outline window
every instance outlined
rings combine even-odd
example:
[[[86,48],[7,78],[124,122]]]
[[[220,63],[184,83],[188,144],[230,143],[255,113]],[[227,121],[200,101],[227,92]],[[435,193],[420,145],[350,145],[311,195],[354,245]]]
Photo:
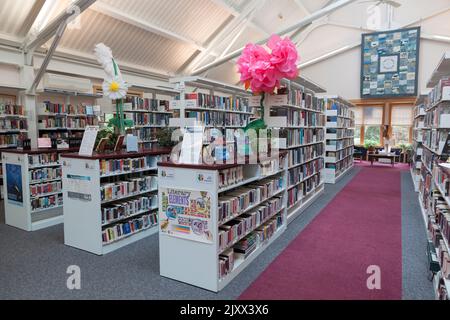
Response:
[[[381,143],[381,126],[376,126],[373,125],[369,126],[365,126],[364,137],[364,143],[373,143],[377,145],[380,145]]]
[[[355,146],[361,145],[361,125],[356,125],[355,127],[354,138],[354,142]]]
[[[411,143],[412,136],[411,138],[413,119],[413,106],[393,106],[391,110],[392,137],[394,138],[395,145],[398,146],[402,144],[407,144]]]

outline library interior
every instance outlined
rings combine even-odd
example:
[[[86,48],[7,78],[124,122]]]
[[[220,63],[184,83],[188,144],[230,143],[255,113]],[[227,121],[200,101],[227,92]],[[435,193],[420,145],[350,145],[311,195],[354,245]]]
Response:
[[[450,275],[450,0],[1,0],[0,13],[0,300],[289,300],[449,300]]]

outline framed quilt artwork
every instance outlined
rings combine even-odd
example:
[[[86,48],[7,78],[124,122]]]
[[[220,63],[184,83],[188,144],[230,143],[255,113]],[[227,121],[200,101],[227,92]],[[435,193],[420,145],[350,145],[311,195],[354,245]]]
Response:
[[[405,29],[367,34],[362,34],[361,75],[361,98],[388,98],[412,96],[417,96],[418,92],[418,78],[419,62],[420,40],[420,28],[410,28]]]

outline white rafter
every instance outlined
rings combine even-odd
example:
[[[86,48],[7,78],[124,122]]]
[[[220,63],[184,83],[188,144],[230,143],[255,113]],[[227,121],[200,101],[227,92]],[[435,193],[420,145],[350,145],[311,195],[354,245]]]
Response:
[[[131,15],[127,14],[122,11],[100,1],[99,1],[90,9],[110,17],[139,28],[144,30],[161,36],[165,38],[186,43],[203,52],[203,51],[208,50],[202,44],[190,38],[171,31],[165,29],[155,25],[147,21],[143,20]],[[216,52],[210,51],[209,54],[217,56]]]
[[[19,36],[21,36],[25,37],[30,31],[40,12],[44,6],[46,1],[47,0],[36,0],[23,23],[22,27],[18,33]]]

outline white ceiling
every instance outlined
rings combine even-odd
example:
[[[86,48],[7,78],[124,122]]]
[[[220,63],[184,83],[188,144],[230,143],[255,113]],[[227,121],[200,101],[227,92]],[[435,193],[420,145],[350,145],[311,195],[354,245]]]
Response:
[[[291,26],[330,3],[328,0],[129,0],[99,0],[81,15],[80,28],[69,28],[64,35],[57,52],[92,59],[93,46],[100,41],[111,47],[118,61],[124,65],[165,75],[186,74],[224,55],[240,48],[249,42],[255,42]],[[326,19],[322,19],[305,30],[296,38],[302,63],[314,60],[345,46],[360,43],[361,33],[367,32],[367,9],[370,4],[360,0],[329,15]],[[73,0],[1,0],[0,5],[0,40],[22,44],[27,38],[32,38],[33,33],[24,34],[24,22],[33,17],[32,11],[41,9],[41,13],[38,17],[42,24],[41,28],[48,24],[71,4]],[[397,0],[403,5],[394,11],[394,21],[399,26],[421,25],[423,34],[430,36],[438,35],[450,37],[450,0]],[[207,76],[234,83],[239,82],[234,62],[230,61],[208,72]]]

